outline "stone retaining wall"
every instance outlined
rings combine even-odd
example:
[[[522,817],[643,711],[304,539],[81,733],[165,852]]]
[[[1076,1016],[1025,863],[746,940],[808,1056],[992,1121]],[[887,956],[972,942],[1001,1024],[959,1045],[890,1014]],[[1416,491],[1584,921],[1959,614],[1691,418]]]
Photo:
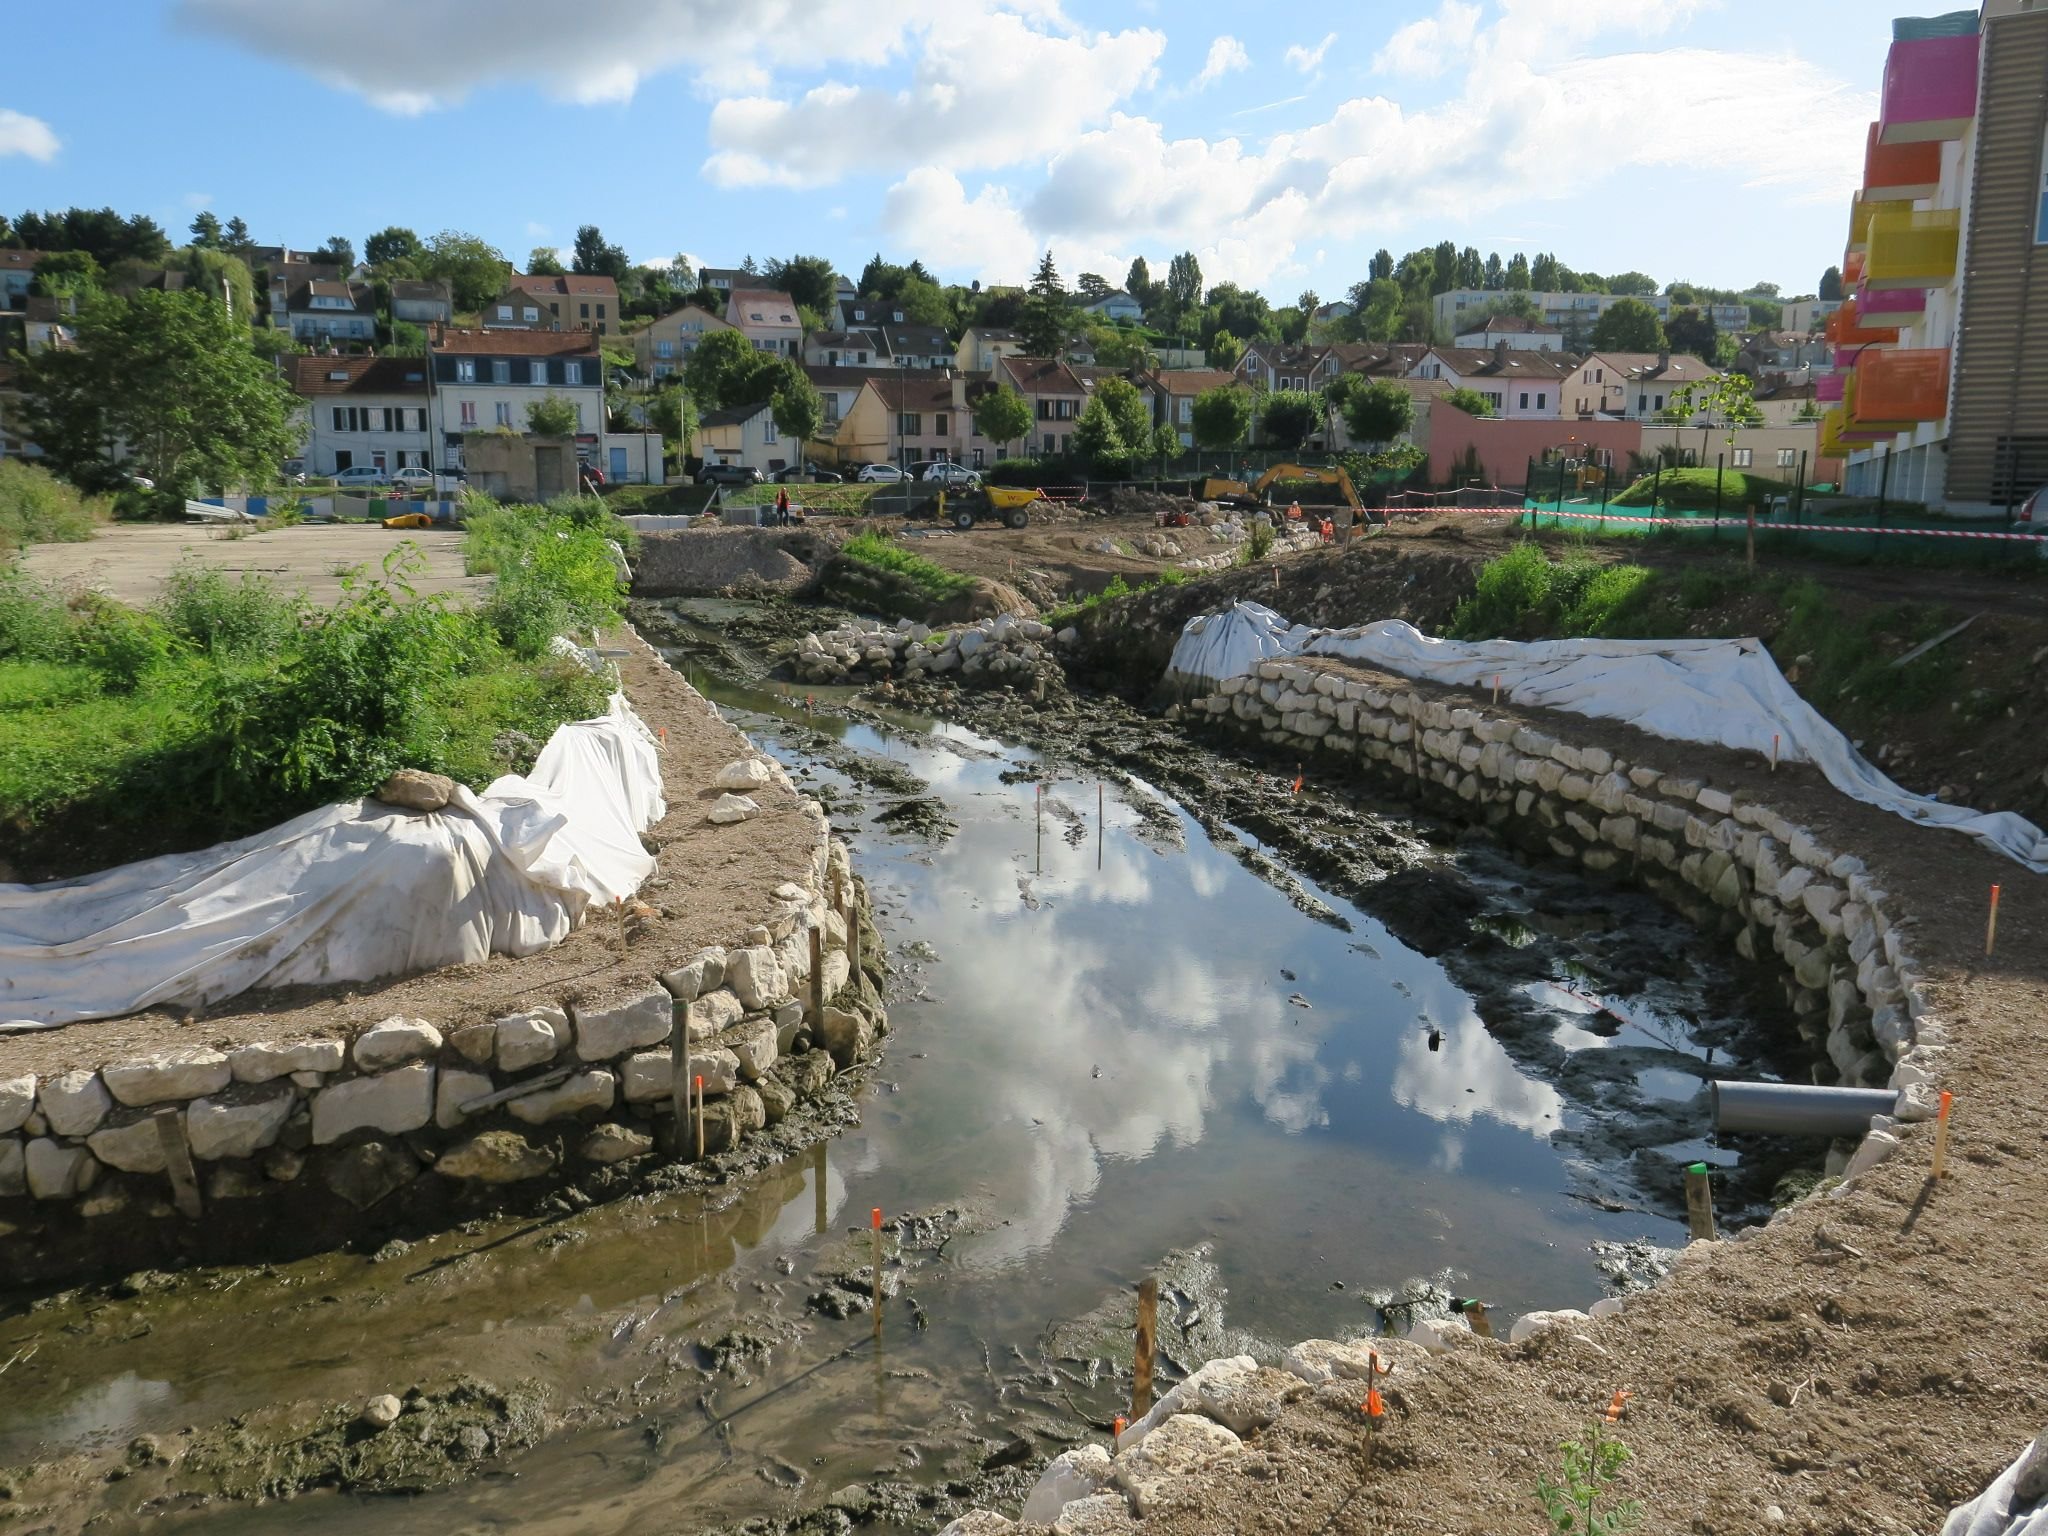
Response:
[[[502,1184],[567,1178],[674,1148],[672,1086],[676,1069],[704,1077],[706,1155],[729,1150],[823,1092],[836,1073],[866,1058],[887,1026],[877,986],[854,963],[863,948],[877,977],[881,959],[845,845],[829,835],[821,809],[807,801],[817,834],[808,864],[787,881],[740,946],[704,949],[675,971],[634,979],[629,939],[602,1006],[537,995],[498,1020],[445,1033],[428,1019],[391,1017],[353,1038],[185,1048],[51,1077],[0,1081],[0,1284],[45,1280],[90,1267],[137,1267],[154,1253],[249,1253],[234,1236],[284,1227],[344,1237],[376,1206],[378,1218],[480,1209]],[[811,983],[813,935],[821,952],[821,987]],[[279,1238],[277,1250],[320,1246]]]

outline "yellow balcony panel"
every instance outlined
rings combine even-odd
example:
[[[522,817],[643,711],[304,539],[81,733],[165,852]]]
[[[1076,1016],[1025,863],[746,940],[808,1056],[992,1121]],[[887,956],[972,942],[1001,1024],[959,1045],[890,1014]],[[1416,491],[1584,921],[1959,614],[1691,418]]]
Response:
[[[1961,230],[1959,209],[1917,211],[1901,206],[1878,206],[1870,220],[1862,283],[1872,290],[1943,287],[1952,282],[1956,272]]]
[[[1848,239],[1845,245],[1845,253],[1852,254],[1866,249],[1870,220],[1880,205],[1867,200],[1860,195],[1852,198]]]

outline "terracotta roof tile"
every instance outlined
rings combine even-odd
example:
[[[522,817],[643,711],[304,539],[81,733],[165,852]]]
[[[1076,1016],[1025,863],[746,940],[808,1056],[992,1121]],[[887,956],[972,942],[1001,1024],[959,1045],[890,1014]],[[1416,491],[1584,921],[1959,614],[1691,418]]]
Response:
[[[473,330],[450,327],[435,327],[428,338],[431,353],[461,356],[596,356],[599,352],[597,333],[586,329],[555,331],[508,329]]]
[[[353,394],[426,394],[428,366],[425,358],[348,356],[335,357],[293,356],[288,359],[290,384],[295,394],[307,398]]]

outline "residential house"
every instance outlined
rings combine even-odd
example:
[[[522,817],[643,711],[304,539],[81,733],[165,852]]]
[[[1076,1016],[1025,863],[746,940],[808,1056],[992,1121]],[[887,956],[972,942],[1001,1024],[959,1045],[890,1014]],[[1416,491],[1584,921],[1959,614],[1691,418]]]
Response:
[[[1818,421],[1823,413],[1817,394],[1817,386],[1807,370],[1764,373],[1754,383],[1754,403],[1765,425],[1782,426]]]
[[[1456,346],[1468,348],[1491,347],[1498,341],[1505,341],[1512,350],[1562,352],[1564,339],[1562,331],[1520,316],[1494,314],[1478,327],[1461,332],[1455,339]]]
[[[1701,307],[1720,332],[1737,333],[1750,328],[1751,322],[1749,306],[1745,303],[1733,302],[1709,302]]]
[[[576,274],[546,275],[534,274],[522,275],[515,272],[509,275],[507,289],[494,304],[486,305],[482,318],[486,328],[538,328],[561,331],[585,329],[604,335],[619,335],[621,324],[617,284],[611,277]],[[544,312],[529,320],[528,311]]]
[[[636,370],[644,377],[659,380],[682,372],[690,356],[707,335],[733,328],[722,318],[695,304],[687,304],[679,309],[657,319],[633,335]]]
[[[728,269],[701,267],[699,274],[699,286],[715,289],[722,295],[728,295],[736,287],[744,288],[756,286],[759,281],[758,274],[744,269]]]
[[[1824,339],[1797,331],[1757,332],[1742,338],[1732,365],[1734,370],[1758,377],[1767,372],[1791,372],[1816,368],[1831,369],[1831,347]]]
[[[1328,349],[1334,364],[1330,377],[1342,374],[1358,374],[1373,378],[1401,378],[1407,376],[1429,349],[1425,343],[1407,343],[1366,342],[1332,344]]]
[[[1226,370],[1204,369],[1161,369],[1142,376],[1152,395],[1155,425],[1169,425],[1175,430],[1183,447],[1194,447],[1192,411],[1196,398],[1210,389],[1229,386],[1238,382],[1236,375]]]
[[[1001,358],[1023,355],[1027,349],[1020,332],[1006,328],[968,326],[954,350],[953,366],[960,372],[985,374],[991,372]]]
[[[905,324],[907,318],[900,305],[894,302],[856,296],[838,300],[839,327],[847,330],[876,329],[889,324]]]
[[[1082,306],[1086,312],[1112,322],[1141,322],[1144,315],[1143,306],[1128,292],[1117,290]]]
[[[955,345],[947,336],[943,328],[911,322],[888,321],[881,325],[882,338],[890,360],[896,366],[917,369],[951,368],[955,360]]]
[[[516,286],[499,295],[497,299],[483,306],[479,318],[483,329],[561,330],[561,326],[552,305],[538,295]]]
[[[816,330],[805,335],[802,359],[807,366],[830,368],[871,368],[889,366],[882,336],[877,330]]]
[[[22,313],[21,347],[30,355],[52,347],[63,348],[75,344],[76,297],[67,294],[62,296],[30,296]]]
[[[375,341],[377,322],[369,286],[341,281],[312,281],[291,290],[286,299],[286,321],[294,340],[303,343],[325,342],[331,346],[345,343],[364,347]]]
[[[1780,325],[1786,331],[1811,335],[1819,333],[1827,319],[1842,306],[1841,299],[1828,300],[1810,298],[1783,303],[1780,312]]]
[[[1322,345],[1286,345],[1256,340],[1246,348],[1234,371],[1239,379],[1254,388],[1269,391],[1319,389],[1335,377],[1339,369],[1331,347]]]
[[[356,356],[338,357],[295,356],[282,359],[292,391],[302,403],[307,431],[301,454],[309,474],[325,476],[368,464],[387,474],[404,467],[432,467],[428,362],[421,358]]]
[[[781,440],[768,401],[708,412],[701,416],[697,443],[706,462],[746,465],[768,476],[804,458],[804,444]]]
[[[806,362],[803,369],[822,401],[825,427],[820,436],[836,439],[840,422],[850,413],[863,386],[877,372],[872,366],[816,364]]]
[[[289,328],[289,312],[293,296],[311,283],[345,283],[348,275],[338,265],[300,261],[289,261],[273,265],[269,270],[268,303],[271,327],[281,330]]]
[[[429,333],[428,356],[432,386],[430,419],[435,441],[442,446],[444,466],[458,462],[463,433],[495,429],[526,432],[528,406],[554,395],[570,400],[578,410],[578,445],[594,451],[605,423],[602,360],[594,330],[472,330],[437,328]]]
[[[879,371],[866,374],[851,407],[844,412],[833,441],[833,457],[847,468],[868,463],[908,464],[927,459],[945,459],[980,467],[1007,445],[988,443],[972,425],[970,381],[950,371],[905,370],[898,372]]]
[[[1526,294],[1546,324],[1563,334],[1568,345],[1585,337],[1602,314],[1623,296],[1601,293],[1546,291],[1531,291]],[[1479,309],[1503,299],[1503,292],[1481,289],[1457,288],[1436,295],[1432,301],[1432,320],[1435,333],[1456,336],[1466,329],[1461,318],[1465,312]],[[1637,297],[1655,311],[1661,321],[1668,319],[1675,305],[1668,295],[1655,294]]]
[[[1311,324],[1324,324],[1348,317],[1355,313],[1355,308],[1349,301],[1336,300],[1319,305],[1311,312],[1310,319]]]
[[[43,253],[26,250],[0,249],[0,310],[18,311],[25,308],[35,269]]]
[[[435,323],[447,324],[452,321],[452,284],[446,279],[420,280],[401,280],[390,282],[391,310],[393,320],[424,326]]]
[[[1452,388],[1471,388],[1487,399],[1496,415],[1506,418],[1554,418],[1559,415],[1562,394],[1570,372],[1560,361],[1545,353],[1513,350],[1503,338],[1488,348],[1431,347],[1410,371],[1409,377],[1442,381]]]
[[[786,293],[759,288],[733,288],[729,295],[725,317],[726,322],[740,330],[757,350],[797,358],[802,354],[803,331],[794,300]]]
[[[991,378],[998,383],[1006,383],[1018,390],[1032,407],[1034,426],[1028,449],[1033,454],[1048,456],[1062,455],[1069,450],[1072,432],[1086,404],[1089,389],[1070,364],[1060,359],[1008,357],[1001,359]]]
[[[1692,354],[1667,352],[1654,353],[1593,352],[1573,367],[1568,379],[1569,415],[1605,414],[1647,420],[1670,408],[1675,395],[1688,386],[1703,387],[1719,376],[1719,371]]]

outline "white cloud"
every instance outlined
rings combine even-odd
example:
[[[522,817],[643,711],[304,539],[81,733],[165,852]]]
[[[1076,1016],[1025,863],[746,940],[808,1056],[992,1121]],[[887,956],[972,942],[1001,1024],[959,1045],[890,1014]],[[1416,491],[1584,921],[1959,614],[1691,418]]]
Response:
[[[1325,55],[1336,39],[1337,34],[1332,32],[1325,35],[1319,43],[1312,48],[1301,45],[1291,45],[1286,49],[1284,57],[1287,64],[1306,75],[1320,70]]]
[[[901,170],[914,165],[952,170],[994,168],[1039,159],[1103,117],[1114,104],[1150,81],[1166,38],[1146,28],[1109,35],[1039,31],[1020,14],[963,9],[925,27],[910,82],[900,91],[828,81],[795,98],[749,96],[720,101],[709,118],[713,152],[703,168],[715,185],[817,186],[857,172]]]
[[[184,205],[195,212],[210,207],[214,200],[214,196],[209,192],[189,192],[184,194],[182,200]]]
[[[353,33],[385,40],[390,46],[362,51],[336,47],[331,14],[318,7],[259,0],[176,0],[172,19],[181,26],[222,36],[362,96],[395,115],[416,115],[460,100],[477,87],[508,80],[536,83],[558,99],[587,104],[628,100],[648,77],[682,66],[715,67],[717,81],[762,81],[761,69],[828,64],[880,65],[902,51],[909,31],[951,19],[963,10],[1011,13],[1058,22],[1058,0],[764,0],[742,7],[725,0],[581,0],[574,19],[580,35],[604,39],[600,47],[573,49],[562,44],[563,11],[554,0],[495,0],[481,24],[475,7],[404,0],[356,0],[349,13]]]
[[[549,234],[549,225],[536,221],[528,221],[525,226],[525,232],[529,238],[539,239],[545,237]]]
[[[18,154],[45,163],[53,159],[60,148],[60,142],[53,130],[42,120],[11,109],[0,108],[0,156]]]
[[[1039,253],[1034,236],[1001,187],[988,186],[970,200],[959,178],[949,171],[923,166],[889,189],[883,198],[882,225],[905,249],[916,251],[927,266],[948,271],[966,271],[988,278],[1021,279]]]
[[[1230,72],[1249,68],[1250,62],[1249,55],[1241,42],[1232,36],[1222,35],[1212,40],[1203,68],[1191,83],[1190,90],[1201,90],[1221,79]]]
[[[1444,0],[1436,15],[1407,24],[1396,31],[1372,61],[1373,71],[1417,78],[1432,78],[1443,73],[1471,47],[1477,31],[1481,7],[1463,0]]]

